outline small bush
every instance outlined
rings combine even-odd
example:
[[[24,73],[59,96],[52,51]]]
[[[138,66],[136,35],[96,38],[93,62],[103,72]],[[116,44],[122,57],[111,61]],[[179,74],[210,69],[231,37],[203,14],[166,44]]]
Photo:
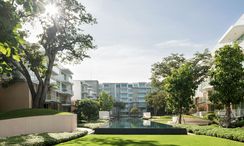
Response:
[[[234,127],[244,127],[244,120],[239,120],[234,123],[233,124]]]
[[[216,113],[206,113],[208,114],[204,115],[204,118],[212,121],[217,118],[215,114]]]
[[[176,127],[186,128],[188,132],[193,133],[199,135],[204,135],[217,137],[222,138],[238,141],[244,142],[244,129],[242,128],[223,128],[216,125],[205,126],[189,125],[176,125]]]
[[[78,105],[77,112],[76,110],[77,115],[78,123],[83,120],[85,120],[89,121],[98,119],[99,109],[99,104],[96,100],[92,99],[84,98],[86,99],[81,99],[78,104],[77,107]]]

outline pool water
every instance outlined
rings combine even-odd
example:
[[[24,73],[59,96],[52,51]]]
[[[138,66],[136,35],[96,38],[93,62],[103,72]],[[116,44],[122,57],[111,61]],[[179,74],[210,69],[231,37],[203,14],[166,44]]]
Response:
[[[122,118],[110,120],[110,121],[101,127],[102,128],[172,128],[172,126],[170,125],[158,123],[148,120],[144,120],[139,118],[135,118],[127,117],[126,118]]]

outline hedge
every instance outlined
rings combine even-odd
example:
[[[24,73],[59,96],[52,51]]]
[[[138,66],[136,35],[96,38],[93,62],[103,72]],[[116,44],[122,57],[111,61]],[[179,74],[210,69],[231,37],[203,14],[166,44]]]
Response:
[[[193,133],[199,135],[204,135],[217,137],[222,138],[233,140],[237,141],[244,142],[244,128],[223,128],[216,125],[205,126],[189,125],[176,125],[176,127],[186,128],[189,133]]]
[[[0,145],[8,145],[29,146],[50,146],[61,143],[81,137],[86,135],[87,133],[87,131],[77,131],[79,130],[70,133],[68,132],[60,133],[49,133],[33,134],[17,136],[5,138],[0,138]]]

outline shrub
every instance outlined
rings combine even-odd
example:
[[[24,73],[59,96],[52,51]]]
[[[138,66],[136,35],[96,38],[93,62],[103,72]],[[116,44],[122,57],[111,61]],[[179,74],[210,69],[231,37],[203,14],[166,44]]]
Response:
[[[86,135],[87,133],[87,131],[75,131],[71,133],[66,132],[62,133],[49,133],[33,134],[17,136],[0,139],[0,145],[17,145],[34,146],[49,146],[61,143],[78,138]]]
[[[186,128],[188,132],[193,133],[199,135],[204,135],[217,137],[222,138],[238,141],[244,142],[244,129],[242,128],[223,128],[216,125],[205,126],[189,125],[176,125],[176,127]]]
[[[134,115],[139,114],[140,111],[139,110],[137,107],[133,107],[132,109],[131,107],[130,114]]]
[[[217,118],[215,114],[216,113],[206,113],[208,114],[204,115],[204,118],[212,121]]]
[[[77,107],[77,112],[76,110],[77,116],[78,121],[85,120],[89,121],[98,119],[99,108],[99,104],[96,100],[92,99],[84,98],[86,99],[81,99],[78,104]]]

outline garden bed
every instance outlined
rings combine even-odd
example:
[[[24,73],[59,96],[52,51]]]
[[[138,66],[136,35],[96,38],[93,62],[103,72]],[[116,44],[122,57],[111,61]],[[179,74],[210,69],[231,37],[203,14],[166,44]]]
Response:
[[[0,138],[0,145],[10,145],[27,146],[25,145],[32,146],[42,146],[53,145],[71,140],[84,136],[87,134],[87,131],[82,131],[78,130],[73,132],[55,133],[50,133],[34,134],[24,135],[11,137],[5,138]]]
[[[199,135],[204,135],[216,137],[228,139],[237,141],[244,142],[244,128],[224,128],[220,127],[217,125],[204,126],[190,125],[175,125],[176,127],[185,128],[186,128],[189,133],[193,133]]]

